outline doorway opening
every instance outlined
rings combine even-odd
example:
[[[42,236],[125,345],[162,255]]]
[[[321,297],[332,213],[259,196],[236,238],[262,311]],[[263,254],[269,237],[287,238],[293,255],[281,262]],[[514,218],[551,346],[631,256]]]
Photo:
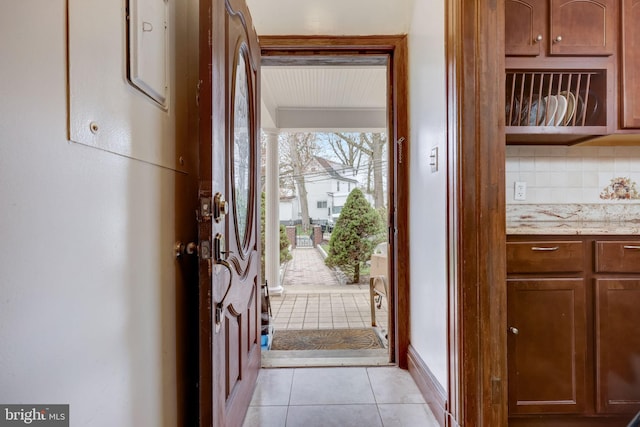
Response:
[[[405,288],[398,283],[397,250],[399,246],[397,221],[399,193],[405,190],[398,182],[405,177],[398,173],[397,160],[403,151],[398,131],[398,64],[397,46],[405,43],[392,37],[393,42],[363,38],[328,38],[295,40],[291,38],[267,37],[261,39],[263,57],[261,72],[263,147],[266,197],[265,242],[267,257],[281,251],[269,241],[282,236],[292,245],[279,258],[293,257],[283,265],[267,259],[265,268],[271,303],[271,334],[277,343],[278,333],[305,335],[300,341],[311,340],[311,350],[281,350],[269,340],[269,350],[262,352],[263,367],[377,365],[402,362],[398,356],[398,343],[406,339],[406,320],[404,315],[398,332],[398,295],[403,295]],[[360,261],[361,271],[351,263],[332,262],[339,247],[339,228],[348,222],[347,197],[358,192],[364,196],[366,203],[381,220],[380,230],[364,238],[369,245],[368,252]],[[379,349],[348,349],[330,350],[315,346],[318,342],[307,333],[317,330],[328,345],[343,340],[336,335],[358,335],[363,330],[374,331],[381,345]],[[360,46],[357,53],[344,47]]]
[[[278,174],[265,179],[278,180],[279,186],[277,211],[279,234],[278,248],[279,260],[265,260],[276,265],[276,279],[268,282],[278,284],[270,294],[270,313],[267,344],[263,353],[263,366],[359,364],[377,365],[389,363],[388,328],[388,204],[384,189],[388,180],[386,164],[387,139],[385,132],[289,132],[281,129],[275,143],[279,149]]]

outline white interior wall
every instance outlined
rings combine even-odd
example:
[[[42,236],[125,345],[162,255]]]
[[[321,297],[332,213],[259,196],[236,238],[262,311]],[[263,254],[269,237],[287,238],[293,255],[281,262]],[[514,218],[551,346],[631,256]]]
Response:
[[[176,195],[186,189],[188,177],[170,170],[67,141],[66,0],[24,0],[3,4],[0,20],[0,56],[3,62],[0,83],[0,237],[0,383],[0,403],[70,403],[71,426],[178,426],[178,392],[176,312],[177,266],[172,249],[176,238],[182,238],[175,207]],[[104,54],[97,45],[96,55]]]
[[[444,31],[445,18],[444,1],[416,0],[411,14],[413,18],[409,35],[409,68],[411,145],[410,186],[410,225],[411,287],[410,292],[411,320],[411,344],[446,391],[447,383],[447,234],[446,103]],[[438,147],[438,171],[432,174],[430,164],[431,149]]]
[[[258,35],[366,35],[403,34],[407,33],[412,0],[324,0],[320,2],[293,0],[246,0],[248,4]]]

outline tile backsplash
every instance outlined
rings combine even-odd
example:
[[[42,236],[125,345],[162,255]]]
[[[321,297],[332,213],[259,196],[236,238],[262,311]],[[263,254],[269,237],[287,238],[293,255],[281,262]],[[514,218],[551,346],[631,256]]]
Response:
[[[619,203],[628,204],[640,204],[640,146],[625,146],[607,147],[585,146],[506,146],[506,204],[592,203],[611,204]],[[525,201],[514,200],[515,182],[526,182]]]

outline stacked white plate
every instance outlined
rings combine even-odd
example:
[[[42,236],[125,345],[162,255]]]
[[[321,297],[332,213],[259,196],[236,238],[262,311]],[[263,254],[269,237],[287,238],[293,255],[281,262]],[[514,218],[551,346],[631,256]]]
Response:
[[[543,98],[544,103],[545,107],[545,118],[542,125],[549,126],[555,126],[555,118],[557,110],[558,104],[558,100],[556,95],[550,95]]]
[[[570,125],[573,118],[576,112],[577,106],[576,97],[572,92],[568,91],[563,91],[558,95],[565,97],[567,101],[566,114],[565,112],[564,118],[560,124],[565,126]]]

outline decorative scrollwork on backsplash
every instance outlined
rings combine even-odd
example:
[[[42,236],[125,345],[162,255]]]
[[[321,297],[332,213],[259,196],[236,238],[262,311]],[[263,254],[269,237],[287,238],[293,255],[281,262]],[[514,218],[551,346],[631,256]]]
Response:
[[[636,182],[627,177],[616,177],[611,179],[610,184],[601,191],[600,195],[600,199],[607,200],[631,200],[640,199],[640,194],[638,191]]]

